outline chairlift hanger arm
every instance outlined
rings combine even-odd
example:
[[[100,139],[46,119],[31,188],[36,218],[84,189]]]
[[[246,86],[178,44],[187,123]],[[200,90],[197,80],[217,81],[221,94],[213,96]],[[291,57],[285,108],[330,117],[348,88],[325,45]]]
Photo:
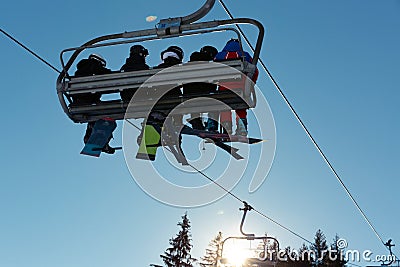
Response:
[[[245,208],[241,208],[238,210],[242,210],[244,211],[241,222],[240,227],[240,231],[245,237],[252,238],[256,235],[254,234],[248,234],[244,233],[243,228],[243,226],[247,212],[248,211],[252,210],[253,208],[245,201],[243,201],[244,207]]]
[[[191,14],[181,18],[181,23],[184,24],[189,24],[198,20],[202,18],[207,14],[209,13],[209,12],[213,7],[215,3],[215,0],[207,0],[205,4],[198,10],[196,11]]]

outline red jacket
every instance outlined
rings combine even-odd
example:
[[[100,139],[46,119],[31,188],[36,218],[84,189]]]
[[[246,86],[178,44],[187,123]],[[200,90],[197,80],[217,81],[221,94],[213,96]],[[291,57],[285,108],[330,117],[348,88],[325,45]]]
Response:
[[[238,81],[232,82],[225,82],[220,84],[219,86],[219,90],[236,89],[244,89],[247,76],[243,73],[242,79]],[[241,58],[238,51],[222,51],[217,54],[215,62],[216,61],[221,61],[219,62],[226,61],[239,59]],[[256,70],[252,77],[250,77],[253,82],[256,83],[258,76],[259,73],[257,67]],[[251,62],[252,60],[251,56],[246,56],[246,61]]]

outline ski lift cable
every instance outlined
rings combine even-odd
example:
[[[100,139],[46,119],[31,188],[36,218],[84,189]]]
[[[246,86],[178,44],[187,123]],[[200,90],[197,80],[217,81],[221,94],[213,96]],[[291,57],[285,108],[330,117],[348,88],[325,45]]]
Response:
[[[246,202],[224,187],[217,182],[209,176],[191,164],[189,163],[187,164],[197,172],[213,183],[224,191],[235,199],[242,203],[242,204],[246,203]],[[266,219],[277,225],[283,229],[287,231],[306,242],[310,244],[312,244],[312,242],[303,237],[299,234],[298,234],[289,228],[280,223],[263,213],[252,206],[252,209],[257,213]],[[140,131],[141,131],[140,127],[139,127],[132,122],[127,119],[124,121],[126,121],[135,128]],[[165,147],[168,151],[172,153],[169,148],[170,147]]]
[[[385,243],[382,238],[378,232],[359,205],[333,166],[312,135],[288,99],[264,63],[260,56],[259,61],[263,69],[266,73],[285,102],[298,121],[301,126],[320,154],[334,175],[353,203],[361,214],[364,219],[380,241],[385,245]],[[239,25],[234,25],[237,27],[241,35],[244,39],[247,44],[251,49],[254,53],[254,49],[249,40]],[[218,0],[221,5],[229,17],[233,20],[233,15],[228,9],[223,0]]]
[[[312,242],[305,238],[288,228],[273,219],[260,211],[254,208],[252,209],[261,216],[272,222],[282,228],[294,235],[306,242],[310,244],[314,244]]]
[[[245,202],[233,193],[227,189],[225,188],[213,179],[197,168],[188,162],[188,165],[196,171],[202,175],[210,181],[216,185],[230,195],[237,200],[242,203],[244,203]]]
[[[26,46],[11,35],[4,30],[0,28],[0,31],[10,39],[17,44],[27,51],[42,62],[51,68],[55,71],[59,73],[61,73],[61,71],[60,71],[50,63],[44,59],[32,50],[30,49]]]

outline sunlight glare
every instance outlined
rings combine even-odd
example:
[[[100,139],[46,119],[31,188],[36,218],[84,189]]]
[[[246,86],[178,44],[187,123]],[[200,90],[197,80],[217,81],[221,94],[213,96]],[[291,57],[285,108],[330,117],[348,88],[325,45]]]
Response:
[[[250,258],[251,257],[250,252],[249,250],[239,246],[231,246],[227,248],[226,247],[226,252],[224,256],[227,258],[227,265],[232,266],[240,267],[241,266],[245,263],[246,259]]]

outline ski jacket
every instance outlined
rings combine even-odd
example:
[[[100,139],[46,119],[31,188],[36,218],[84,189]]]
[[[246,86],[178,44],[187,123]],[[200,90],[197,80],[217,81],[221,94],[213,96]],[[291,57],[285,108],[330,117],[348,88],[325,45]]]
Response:
[[[120,70],[124,72],[134,71],[141,70],[148,70],[150,67],[146,64],[145,59],[145,58],[137,54],[131,54],[126,60],[125,64],[122,66]]]
[[[90,76],[94,75],[109,74],[112,72],[110,69],[104,67],[100,62],[95,59],[89,58],[91,59],[83,59],[77,63],[77,71],[75,72],[75,76],[78,77]],[[73,104],[91,104],[100,102],[101,93],[83,93],[81,94],[77,94],[72,96]]]
[[[163,62],[158,65],[159,66],[154,67],[155,69],[171,67],[172,66],[182,63],[182,61],[174,57],[168,57],[164,59]],[[167,97],[180,96],[182,95],[180,88],[181,88],[180,86],[170,90],[169,92],[165,94]]]
[[[193,82],[195,83],[189,83],[184,85],[183,88],[183,94],[210,94],[211,92],[215,92],[217,86],[214,84],[198,82]],[[208,59],[206,54],[199,52],[193,52],[190,57],[190,62],[203,61],[208,63]]]
[[[246,62],[252,62],[252,58],[248,52],[244,51],[242,51],[239,42],[232,40],[226,44],[226,45],[221,52],[219,52],[216,56],[214,60],[216,62],[220,62],[244,58]],[[220,85],[219,90],[226,90],[227,88],[236,89],[240,88],[243,89],[245,85],[245,80],[246,78],[245,75],[241,81],[233,82],[228,82],[222,83],[226,86],[221,86]],[[256,82],[258,77],[258,69],[256,69],[256,70],[252,77],[248,77],[251,78],[253,82]]]
[[[248,52],[244,51],[242,51],[239,42],[232,40],[230,42],[229,40],[223,49],[223,50],[216,55],[214,61],[218,62],[223,61],[237,59],[241,58],[244,56],[246,61],[251,62],[252,58]]]

